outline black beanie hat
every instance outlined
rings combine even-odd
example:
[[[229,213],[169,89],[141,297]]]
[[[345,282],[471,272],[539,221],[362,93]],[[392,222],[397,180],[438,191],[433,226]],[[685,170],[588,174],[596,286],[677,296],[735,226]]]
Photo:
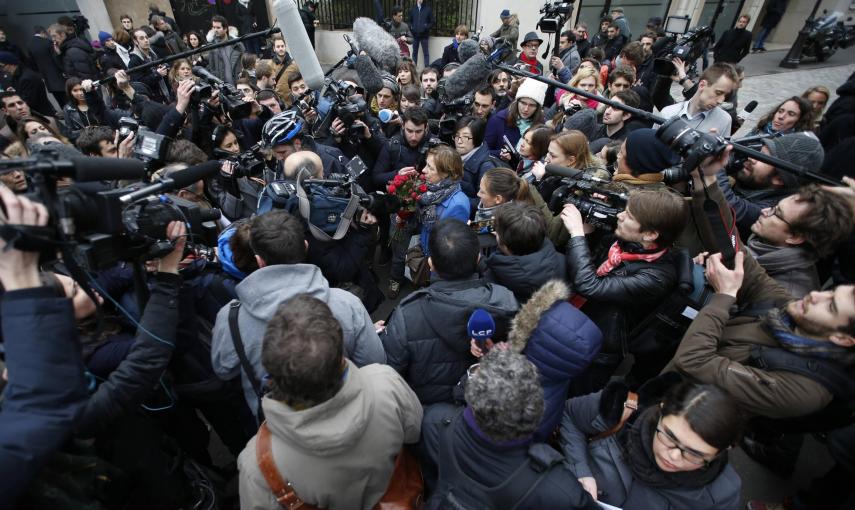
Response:
[[[657,138],[655,129],[638,129],[631,132],[626,140],[626,163],[635,174],[656,173],[671,167],[679,163],[681,159],[666,144]]]

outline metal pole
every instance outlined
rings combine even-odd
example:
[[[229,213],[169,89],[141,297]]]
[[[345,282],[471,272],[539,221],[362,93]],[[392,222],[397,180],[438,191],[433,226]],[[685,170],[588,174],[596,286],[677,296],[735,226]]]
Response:
[[[793,69],[799,66],[804,44],[809,34],[810,29],[810,25],[820,5],[821,0],[817,0],[810,15],[806,20],[802,28],[799,32],[796,39],[790,49],[788,53],[780,63],[779,66],[785,68]]]

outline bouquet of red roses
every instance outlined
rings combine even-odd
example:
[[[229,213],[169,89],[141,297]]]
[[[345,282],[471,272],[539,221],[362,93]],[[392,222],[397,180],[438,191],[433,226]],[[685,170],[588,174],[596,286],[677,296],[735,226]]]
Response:
[[[402,225],[416,210],[418,200],[422,193],[427,192],[427,186],[419,173],[412,172],[397,175],[388,183],[386,188],[388,193],[398,198],[400,202],[399,210],[396,212],[397,218],[397,224]]]

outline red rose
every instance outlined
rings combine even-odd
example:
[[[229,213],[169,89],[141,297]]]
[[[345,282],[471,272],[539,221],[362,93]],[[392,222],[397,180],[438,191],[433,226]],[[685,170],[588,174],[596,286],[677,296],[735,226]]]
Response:
[[[427,192],[428,189],[426,184],[421,184],[419,187],[419,192],[423,193]]]
[[[412,191],[411,196],[413,199],[417,199],[418,198],[418,194],[414,192],[413,193]]]
[[[394,194],[398,188],[393,184],[388,187],[389,194],[390,193]]]

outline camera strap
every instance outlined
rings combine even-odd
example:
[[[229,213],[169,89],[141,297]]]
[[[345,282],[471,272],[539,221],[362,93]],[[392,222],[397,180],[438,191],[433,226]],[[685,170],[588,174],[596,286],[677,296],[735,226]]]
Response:
[[[343,212],[340,217],[340,221],[332,237],[311,222],[311,202],[307,194],[303,185],[303,180],[310,174],[305,168],[300,170],[297,179],[296,191],[299,201],[298,205],[301,216],[305,219],[313,236],[320,241],[330,241],[342,239],[346,234],[352,222],[359,205],[359,197],[353,191],[353,184],[351,184],[351,194]]]
[[[257,378],[253,367],[246,354],[239,327],[238,319],[241,303],[236,300],[230,304],[228,319],[231,338],[235,351],[239,358],[242,369],[249,381],[258,399],[258,421],[263,423],[264,419],[263,409],[261,403],[264,393],[260,379]]]
[[[724,264],[729,268],[733,268],[733,262],[740,243],[738,232],[736,226],[735,214],[731,210],[731,220],[728,226],[725,216],[720,209],[718,204],[710,197],[706,184],[704,184],[704,192],[705,196],[702,206],[710,228],[712,236],[715,242],[715,248],[721,253]]]

